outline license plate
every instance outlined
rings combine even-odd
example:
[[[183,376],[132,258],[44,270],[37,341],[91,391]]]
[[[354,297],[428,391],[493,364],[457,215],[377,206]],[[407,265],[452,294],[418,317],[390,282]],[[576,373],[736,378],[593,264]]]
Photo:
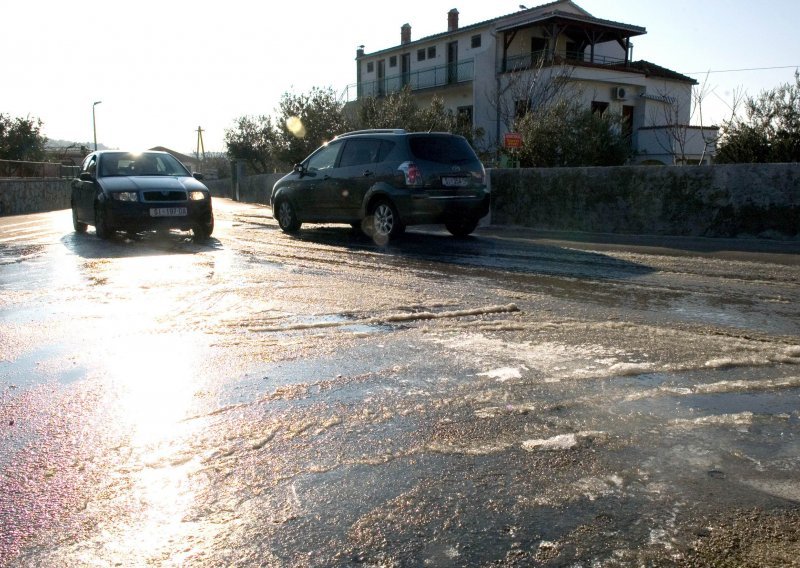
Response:
[[[464,177],[443,177],[442,182],[443,186],[448,187],[466,187],[469,182],[468,178]]]
[[[150,217],[166,217],[187,216],[188,212],[186,207],[176,207],[172,208],[150,208]]]

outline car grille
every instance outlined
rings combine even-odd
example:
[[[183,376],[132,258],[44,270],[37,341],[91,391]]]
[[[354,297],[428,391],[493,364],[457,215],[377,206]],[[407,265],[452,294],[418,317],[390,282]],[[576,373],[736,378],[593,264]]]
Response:
[[[145,202],[164,202],[187,201],[187,195],[185,191],[180,190],[178,191],[143,191],[143,197]]]

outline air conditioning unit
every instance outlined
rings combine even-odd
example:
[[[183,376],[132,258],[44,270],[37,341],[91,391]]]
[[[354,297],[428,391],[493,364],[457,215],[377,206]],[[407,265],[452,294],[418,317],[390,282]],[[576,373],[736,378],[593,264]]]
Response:
[[[627,95],[627,93],[625,87],[613,87],[612,90],[612,94],[613,98],[618,100],[622,100],[626,99]]]

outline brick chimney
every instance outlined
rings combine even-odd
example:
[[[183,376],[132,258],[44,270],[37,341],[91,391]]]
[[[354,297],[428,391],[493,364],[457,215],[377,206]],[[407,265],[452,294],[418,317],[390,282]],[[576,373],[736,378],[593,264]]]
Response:
[[[458,30],[459,24],[459,13],[457,9],[453,7],[448,13],[448,32],[452,32]]]
[[[407,23],[401,27],[401,44],[407,44],[411,42],[411,26]]]

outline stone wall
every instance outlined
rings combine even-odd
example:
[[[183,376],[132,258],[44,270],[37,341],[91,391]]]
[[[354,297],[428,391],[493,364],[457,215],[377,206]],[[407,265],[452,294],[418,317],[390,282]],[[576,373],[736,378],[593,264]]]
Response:
[[[66,209],[70,207],[71,189],[71,181],[58,178],[46,178],[44,179],[0,179],[0,215],[10,215]]]
[[[800,233],[800,164],[740,164],[687,167],[663,167],[631,166],[607,168],[503,169],[490,171],[492,191],[492,224],[515,225],[541,229],[614,233],[724,237],[738,236],[795,237]]]
[[[552,230],[634,234],[719,237],[748,236],[783,238],[800,236],[800,164],[741,164],[688,167],[631,166],[608,168],[499,169],[489,171],[492,193],[491,224],[513,225]],[[15,180],[0,180],[0,216],[70,208],[70,181],[57,179]],[[239,201],[268,204],[272,186],[284,174],[266,174],[239,178]],[[214,196],[236,198],[236,187],[227,179],[206,182]]]
[[[238,196],[238,201],[243,202],[269,204],[269,199],[273,185],[278,180],[286,174],[280,173],[278,174],[263,174],[248,176],[241,176],[239,179]],[[209,188],[213,196],[218,197],[228,197],[236,200],[236,188],[232,179],[226,179],[222,180],[204,180],[204,182]]]

